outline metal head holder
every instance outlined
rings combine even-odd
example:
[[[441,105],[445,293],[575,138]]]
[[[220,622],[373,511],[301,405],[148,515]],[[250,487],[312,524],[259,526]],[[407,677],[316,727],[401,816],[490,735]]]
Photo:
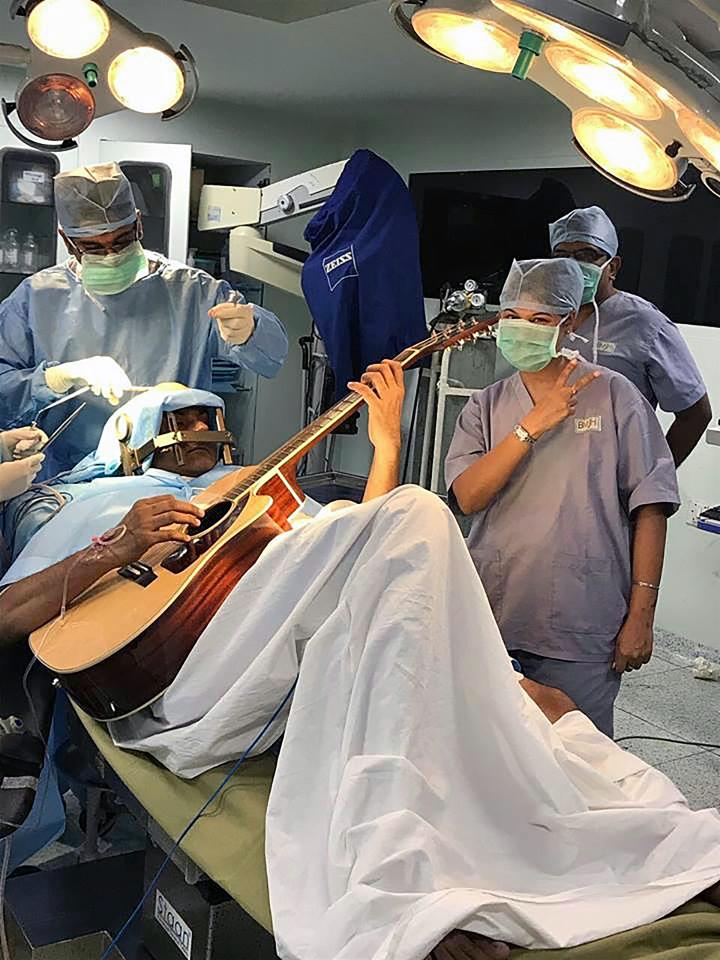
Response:
[[[215,429],[199,431],[179,431],[174,411],[166,411],[170,431],[154,437],[139,447],[132,447],[129,442],[132,435],[133,425],[127,414],[121,414],[116,418],[115,427],[116,437],[119,443],[121,468],[124,475],[128,476],[142,474],[144,461],[153,455],[156,451],[173,448],[178,467],[185,463],[182,450],[184,444],[196,445],[202,443],[221,445],[222,449],[220,458],[225,465],[232,465],[232,448],[236,446],[234,436],[226,427],[223,411],[215,407],[207,409],[215,412]]]

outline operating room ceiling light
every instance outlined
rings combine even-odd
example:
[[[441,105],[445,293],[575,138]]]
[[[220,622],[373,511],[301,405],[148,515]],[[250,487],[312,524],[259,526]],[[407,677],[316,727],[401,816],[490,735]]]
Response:
[[[637,119],[652,121],[662,117],[662,107],[656,98],[633,79],[616,67],[591,55],[567,45],[554,43],[545,48],[546,60],[560,76],[591,99],[599,103]]]
[[[584,109],[573,115],[573,132],[582,149],[602,168],[621,181],[639,189],[660,193],[673,187],[678,179],[678,169],[661,144],[647,131],[625,119],[605,111],[593,109]]]
[[[161,50],[151,46],[142,46],[124,51],[112,61],[108,74],[108,83],[114,96],[127,108],[142,113],[160,113],[175,105],[183,94],[185,83],[182,71],[174,58]]]
[[[683,109],[678,112],[678,122],[681,128],[694,147],[708,160],[712,163],[716,170],[720,170],[720,130],[712,124],[690,110]]]
[[[518,37],[493,22],[450,10],[434,8],[421,8],[412,16],[412,26],[420,38],[435,51],[448,58],[472,67],[495,72],[511,73],[518,56]]]
[[[62,141],[85,130],[93,120],[95,112],[94,100],[87,86],[77,78],[61,74],[53,74],[36,78],[25,83],[18,92],[17,103],[18,115],[25,128],[35,135],[49,141],[56,140]]]
[[[60,151],[77,148],[75,138],[87,128],[94,118],[110,114],[124,108],[146,114],[160,114],[162,120],[174,119],[192,106],[198,91],[198,74],[192,54],[183,44],[176,51],[163,37],[145,33],[100,0],[10,0],[10,16],[25,18],[31,49],[0,44],[0,62],[23,63],[27,70],[27,79],[20,87],[14,103],[2,99],[2,112],[8,126],[15,136],[30,147]]]
[[[93,0],[42,0],[30,9],[27,20],[27,27],[29,38],[34,45],[48,55],[62,59],[76,59],[88,56],[100,48],[106,41],[110,32],[110,20],[105,9]]]

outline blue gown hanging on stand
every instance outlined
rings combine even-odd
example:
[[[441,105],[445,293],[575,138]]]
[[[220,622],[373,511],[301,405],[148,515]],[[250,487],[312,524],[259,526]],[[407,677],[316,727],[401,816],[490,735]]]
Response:
[[[342,397],[348,380],[359,378],[369,364],[394,357],[406,347],[423,339],[427,334],[424,312],[417,219],[411,196],[403,180],[387,162],[369,150],[358,150],[348,161],[333,193],[304,231],[313,251],[303,267],[302,287],[311,312],[325,344],[336,382],[336,394]]]

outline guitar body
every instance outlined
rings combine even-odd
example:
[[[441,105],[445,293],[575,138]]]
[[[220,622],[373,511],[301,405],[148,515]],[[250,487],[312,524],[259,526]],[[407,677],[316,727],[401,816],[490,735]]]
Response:
[[[105,722],[129,715],[152,703],[171,685],[200,635],[243,575],[250,569],[270,541],[281,532],[290,529],[289,518],[305,500],[295,478],[295,463],[364,404],[359,394],[351,392],[257,466],[229,472],[194,499],[206,509],[201,528],[193,529],[191,543],[178,545],[158,544],[137,561],[106,575],[73,601],[64,614],[37,630],[29,637],[32,650],[86,713]],[[471,317],[443,330],[436,330],[424,341],[406,349],[396,359],[404,368],[440,349],[444,350],[488,330],[495,321],[493,316],[482,321]]]
[[[303,500],[292,471],[279,472],[237,502],[217,500],[238,480],[238,472],[218,481],[194,500],[199,503],[216,503],[207,513],[224,514],[207,528],[202,527],[186,550],[183,546],[168,558],[165,545],[151,548],[140,560],[153,578],[145,583],[123,578],[117,571],[105,575],[73,602],[62,619],[57,618],[31,634],[30,645],[38,659],[58,677],[61,685],[84,711],[97,720],[105,721],[122,718],[152,703],[172,683],[197,640],[225,599],[273,538],[290,527],[288,519]]]

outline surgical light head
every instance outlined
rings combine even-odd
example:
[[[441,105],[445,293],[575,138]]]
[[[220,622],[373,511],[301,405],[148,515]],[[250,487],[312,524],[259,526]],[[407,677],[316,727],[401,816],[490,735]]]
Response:
[[[553,223],[549,227],[551,249],[555,250],[560,244],[571,243],[586,243],[606,253],[608,257],[613,258],[617,255],[619,247],[618,236],[614,225],[603,209],[597,206],[592,206],[587,208],[580,208],[575,210]]]
[[[545,260],[514,261],[507,278],[500,297],[500,310],[526,310],[538,313],[546,313],[554,316],[565,317],[570,313],[578,311],[582,302],[584,286],[584,276],[578,263],[569,258],[556,258]]]
[[[72,239],[103,236],[135,222],[137,218],[137,210],[130,183],[116,162],[83,167],[58,174],[55,178],[55,200],[59,224],[66,236]]]

